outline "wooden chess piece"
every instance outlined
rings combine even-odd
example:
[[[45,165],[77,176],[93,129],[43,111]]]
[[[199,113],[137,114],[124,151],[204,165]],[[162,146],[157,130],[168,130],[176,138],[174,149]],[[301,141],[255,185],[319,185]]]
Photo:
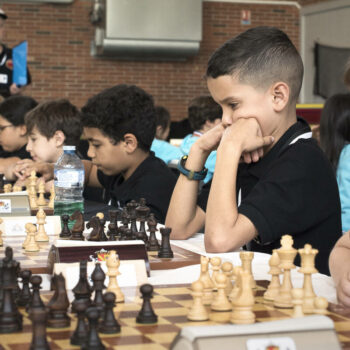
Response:
[[[252,261],[254,257],[254,252],[248,251],[241,251],[240,253],[240,257],[242,264],[242,266],[243,270],[247,271],[251,276],[251,284],[253,289],[255,289],[257,288],[256,283],[253,276],[252,269]]]
[[[29,317],[32,322],[32,339],[30,347],[31,350],[37,350],[35,349],[45,350],[49,350],[51,349],[47,341],[46,332],[47,317],[47,313],[45,307],[31,309],[29,312]]]
[[[67,314],[68,309],[70,304],[69,302],[65,285],[65,279],[61,272],[59,275],[55,274],[52,278],[52,282],[53,288],[55,292],[47,306],[49,310],[48,322],[48,326],[54,328],[62,328],[70,326],[70,319]]]
[[[207,311],[202,302],[204,286],[203,283],[199,280],[196,281],[191,284],[192,289],[192,293],[191,294],[193,298],[193,302],[189,311],[187,318],[192,321],[205,321],[209,319],[209,315]]]
[[[229,296],[229,299],[231,302],[235,300],[237,297],[239,293],[241,288],[240,283],[240,279],[238,278],[243,270],[241,266],[235,266],[233,269],[233,273],[236,279],[234,286]]]
[[[108,334],[113,334],[120,333],[121,328],[114,315],[113,309],[115,305],[116,295],[112,292],[107,292],[103,295],[103,299],[105,303],[105,310],[104,317],[101,323],[100,322],[99,330],[101,333]]]
[[[93,289],[95,293],[93,304],[100,311],[100,315],[104,314],[103,313],[104,308],[103,295],[103,291],[106,287],[104,284],[105,278],[105,274],[101,267],[101,263],[96,263],[93,271],[91,275],[91,278],[93,282]]]
[[[312,282],[312,274],[319,272],[315,267],[315,258],[318,252],[318,249],[313,249],[310,244],[305,244],[303,248],[298,250],[301,258],[301,267],[298,271],[304,274],[304,281],[303,286],[304,294],[303,309],[304,313],[313,313],[314,307],[314,300],[316,295],[313,289]]]
[[[4,186],[4,174],[1,173],[0,176],[0,190],[3,190]]]
[[[243,270],[238,274],[237,280],[240,280],[239,284],[240,286],[240,290],[238,294],[236,299],[232,301],[233,310],[232,312],[230,322],[236,324],[250,324],[255,322],[255,315],[253,311],[252,312],[255,301],[254,296],[250,281],[251,277],[249,272]]]
[[[303,289],[299,288],[293,288],[292,291],[292,301],[294,306],[293,310],[293,314],[292,317],[295,318],[304,317],[303,308],[303,299],[304,293]]]
[[[163,227],[165,228],[160,228],[160,232],[162,236],[161,244],[160,248],[158,252],[158,257],[161,258],[173,258],[174,256],[173,251],[172,253],[170,242],[170,238],[171,228],[167,227]]]
[[[11,247],[6,247],[5,252],[5,258],[3,258],[1,262],[2,280],[1,288],[3,293],[2,297],[2,301],[0,311],[0,333],[8,333],[17,332],[22,330],[22,316],[20,312],[19,312],[15,303],[15,291],[18,287],[17,280],[17,275],[20,268],[19,263],[15,260],[13,260],[13,251]]]
[[[106,348],[105,347],[101,341],[97,331],[98,325],[98,320],[100,316],[100,312],[97,307],[90,307],[86,310],[86,314],[89,322],[89,329],[86,341],[81,347],[82,350],[103,350]]]
[[[16,185],[14,185],[12,189],[12,192],[21,192],[22,190],[22,186]]]
[[[89,305],[86,299],[82,299],[78,300],[74,300],[72,304],[72,309],[77,315],[77,324],[75,330],[70,339],[70,343],[73,345],[82,345],[85,343],[88,333],[88,327],[85,320],[85,312]]]
[[[118,238],[118,230],[117,217],[118,211],[116,210],[109,210],[110,222],[108,226],[107,236],[109,241],[116,241]]]
[[[68,225],[69,220],[69,216],[68,214],[64,214],[61,216],[62,228],[60,235],[59,234],[60,239],[70,239],[71,237],[71,232]]]
[[[29,236],[28,242],[26,243],[25,244],[25,251],[28,252],[35,252],[40,251],[40,247],[39,246],[36,242],[35,236],[37,232],[36,226],[34,224],[28,223],[26,226],[28,230],[27,236]]]
[[[42,277],[38,275],[34,275],[30,278],[30,282],[32,285],[32,296],[30,301],[27,305],[27,307],[28,313],[31,309],[36,308],[40,308],[38,309],[45,307],[45,306],[40,296],[40,292],[42,280]]]
[[[214,286],[213,290],[217,290],[216,279],[217,273],[218,275],[221,267],[221,258],[219,257],[214,257],[210,259],[210,263],[212,267],[212,276],[211,278],[213,282]]]
[[[232,306],[227,297],[225,291],[226,286],[227,278],[224,273],[217,273],[215,277],[217,289],[218,290],[211,305],[211,310],[216,311],[230,311],[232,310]]]
[[[159,251],[160,247],[160,246],[157,239],[156,238],[156,233],[155,235],[157,228],[157,221],[153,213],[151,213],[147,221],[148,228],[148,232],[150,232],[149,238],[146,247],[147,251]]]
[[[116,299],[117,303],[125,302],[124,301],[124,295],[119,286],[117,282],[117,276],[120,275],[119,269],[120,263],[120,261],[118,255],[117,255],[115,250],[111,250],[108,255],[106,263],[108,269],[107,274],[108,277],[109,275],[109,283],[107,289],[108,292],[112,292],[116,295]]]
[[[45,184],[42,180],[39,184],[39,191],[38,189],[39,196],[37,200],[37,204],[39,207],[43,207],[46,206],[46,201],[44,196],[45,192]]]
[[[140,287],[140,291],[142,296],[140,297],[144,300],[143,301],[141,309],[138,314],[136,320],[137,323],[146,324],[155,323],[158,321],[158,317],[154,312],[151,303],[150,299],[154,297],[152,296],[153,292],[153,286],[149,284],[144,284]]]
[[[4,193],[11,193],[12,191],[12,184],[5,184],[4,187]]]
[[[107,241],[108,239],[105,234],[105,226],[106,220],[103,213],[100,212],[95,215],[99,218],[101,224],[100,239],[100,241]]]
[[[146,202],[144,198],[141,198],[140,201],[139,206],[137,206],[135,210],[138,216],[140,223],[140,227],[137,236],[137,238],[143,240],[147,245],[148,241],[148,237],[146,233],[145,223],[148,216],[150,212],[150,208],[146,206]]]
[[[32,297],[29,286],[29,283],[32,273],[30,270],[23,270],[20,272],[20,276],[22,280],[22,289],[21,289],[17,299],[17,304],[18,306],[25,307],[30,301]]]
[[[280,261],[279,267],[283,270],[283,281],[278,294],[274,300],[274,306],[284,308],[291,308],[293,307],[291,290],[293,289],[291,278],[291,269],[295,267],[293,263],[296,255],[298,251],[292,247],[293,243],[292,236],[288,235],[284,235],[281,239],[281,248],[277,249],[277,251]]]
[[[87,262],[88,261],[84,260],[80,262],[80,266],[79,279],[76,285],[72,290],[74,294],[75,300],[82,300],[86,301],[87,307],[90,306],[91,302],[90,297],[91,299],[92,289],[87,278]]]
[[[212,301],[213,297],[212,290],[213,292],[214,285],[209,273],[209,258],[204,256],[200,256],[201,265],[200,263],[201,270],[199,280],[200,281],[202,282],[204,287],[203,302],[204,305],[210,305]]]
[[[92,228],[93,229],[89,235],[88,240],[91,241],[103,241],[107,240],[107,239],[104,233],[104,228],[99,217],[96,215],[97,216],[93,216],[86,224],[86,228],[88,229]]]
[[[224,262],[221,267],[222,272],[224,273],[227,279],[226,278],[226,283],[225,292],[227,296],[230,295],[231,292],[233,288],[232,281],[233,270],[233,266],[231,262]]]
[[[36,215],[38,228],[37,233],[35,237],[35,240],[38,242],[48,242],[49,240],[49,238],[47,234],[46,233],[45,228],[46,218],[46,214],[43,208],[41,207],[40,207]]]
[[[84,220],[83,214],[79,211],[81,210],[76,210],[69,218],[69,220],[74,221],[75,221],[73,226],[71,230],[71,235],[70,239],[73,240],[85,240],[85,238],[83,234],[85,225]]]
[[[317,314],[325,315],[329,312],[327,311],[328,305],[328,300],[324,297],[318,296],[320,297],[315,297],[314,302],[314,313]]]
[[[22,244],[22,249],[26,249],[25,248],[28,243],[30,239],[29,230],[30,226],[34,224],[31,223],[26,223],[25,226],[26,237]],[[36,229],[35,227],[35,231],[36,233]]]
[[[138,203],[134,200],[132,200],[126,205],[130,220],[130,228],[133,234],[133,236],[137,237],[138,233],[136,222],[137,217],[136,208],[137,206],[138,208]]]
[[[53,184],[50,191],[50,196],[48,206],[49,208],[54,209],[55,195],[55,188],[54,184]]]
[[[264,294],[264,299],[267,301],[274,301],[274,299],[279,293],[280,287],[280,283],[279,276],[281,272],[281,269],[279,268],[280,260],[276,249],[274,249],[271,258],[269,259],[269,263],[270,269],[268,273],[271,275],[271,281],[267,289]]]
[[[0,229],[0,247],[4,246],[3,245],[3,241],[2,236],[3,233]],[[0,226],[3,222],[3,220],[1,217],[0,220]]]
[[[33,211],[34,210],[38,208],[37,201],[36,192],[31,192],[31,189],[28,194],[29,195],[29,199],[30,207]]]

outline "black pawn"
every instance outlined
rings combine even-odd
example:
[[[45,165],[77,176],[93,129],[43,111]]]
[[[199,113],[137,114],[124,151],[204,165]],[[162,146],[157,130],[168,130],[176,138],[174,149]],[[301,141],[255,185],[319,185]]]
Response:
[[[140,291],[142,295],[141,297],[143,301],[142,307],[136,319],[137,324],[138,323],[145,324],[156,323],[158,319],[157,315],[154,312],[150,301],[153,296],[152,297],[153,291],[153,286],[149,284],[144,284],[140,287]]]
[[[146,199],[142,198],[140,200],[140,204],[137,208],[136,206],[136,211],[139,218],[140,223],[140,227],[139,231],[137,235],[137,238],[143,240],[146,245],[148,241],[148,235],[147,237],[145,226],[145,222],[150,211],[150,208],[145,205],[145,200]]]
[[[86,312],[87,317],[89,322],[89,330],[85,344],[80,348],[83,350],[104,350],[105,348],[99,337],[97,330],[98,325],[98,321],[100,314],[99,310],[95,307],[89,307]]]
[[[45,306],[40,296],[40,292],[42,280],[42,277],[38,275],[35,275],[31,277],[30,282],[32,285],[32,297],[30,301],[27,305],[28,312],[30,312],[32,308],[33,309],[38,308],[44,308]]]
[[[68,225],[69,219],[69,215],[65,214],[61,216],[62,228],[61,232],[59,236],[60,238],[65,239],[70,239],[71,237],[71,232]]]
[[[75,330],[70,339],[70,343],[73,345],[83,345],[85,342],[87,338],[88,332],[88,327],[85,319],[86,317],[85,312],[89,305],[86,299],[79,299],[81,300],[77,300],[73,301],[72,306],[73,310],[76,312],[77,316],[77,325]]]
[[[30,350],[50,350],[50,347],[47,341],[46,333],[47,313],[45,307],[38,308],[32,308],[29,313],[29,317],[32,322],[32,341],[30,346]]]
[[[158,253],[158,257],[161,258],[172,258],[175,256],[174,255],[171,249],[170,242],[170,238],[171,228],[166,227],[164,228],[160,228],[160,232],[162,236],[161,246],[159,251]]]
[[[74,294],[75,300],[81,300],[81,299],[86,301],[88,306],[90,306],[91,302],[90,298],[91,300],[92,289],[88,281],[87,276],[87,262],[86,260],[84,261],[80,261],[80,270],[78,283],[76,285],[72,290]],[[73,310],[74,312],[74,308],[73,306]]]
[[[108,226],[108,230],[107,234],[108,238],[109,241],[113,241],[117,240],[118,234],[118,230],[117,217],[118,211],[116,210],[110,210],[109,213],[110,219],[110,223]]]
[[[100,263],[96,263],[95,266],[93,273],[91,274],[91,278],[93,282],[93,290],[95,291],[95,295],[94,299],[93,304],[100,312],[102,317],[104,309],[103,293],[103,289],[107,287],[104,284],[105,278],[105,274],[101,267]]]
[[[120,331],[120,326],[116,319],[115,318],[114,314],[113,309],[115,305],[116,295],[112,292],[107,292],[103,295],[103,299],[105,303],[105,310],[104,317],[100,325],[99,330],[101,333],[110,334],[119,333]]]
[[[17,301],[17,305],[20,306],[24,307],[25,306],[30,302],[32,295],[29,287],[29,283],[32,273],[30,270],[24,270],[20,272],[20,276],[22,280],[22,289],[19,294],[18,297]]]

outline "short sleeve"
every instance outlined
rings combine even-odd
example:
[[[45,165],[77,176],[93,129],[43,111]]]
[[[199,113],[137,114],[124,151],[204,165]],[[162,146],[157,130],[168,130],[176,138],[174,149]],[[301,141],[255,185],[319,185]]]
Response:
[[[329,217],[331,211],[337,210],[338,206],[334,205],[330,208],[337,200],[338,193],[334,174],[321,151],[316,151],[311,147],[303,147],[304,142],[299,142],[280,156],[252,189],[248,195],[243,199],[238,211],[250,219],[258,231],[260,243],[264,245],[277,240],[284,234],[290,234],[295,236],[308,230],[325,218]]]

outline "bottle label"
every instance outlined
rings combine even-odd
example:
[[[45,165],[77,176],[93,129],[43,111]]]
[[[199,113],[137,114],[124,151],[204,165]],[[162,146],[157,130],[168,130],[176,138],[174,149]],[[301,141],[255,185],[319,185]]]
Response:
[[[68,170],[61,171],[63,170],[59,171],[55,171],[55,186],[60,187],[68,188],[77,187],[83,187],[84,181],[84,171]]]

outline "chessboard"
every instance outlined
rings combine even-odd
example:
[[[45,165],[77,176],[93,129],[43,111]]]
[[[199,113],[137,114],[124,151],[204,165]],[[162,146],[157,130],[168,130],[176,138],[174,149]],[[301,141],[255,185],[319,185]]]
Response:
[[[145,325],[136,323],[136,317],[141,307],[142,301],[137,288],[128,287],[122,289],[125,296],[125,303],[117,304],[114,310],[115,315],[121,326],[121,334],[100,334],[100,338],[107,349],[150,349],[154,350],[169,349],[172,342],[177,334],[183,327],[190,326],[229,324],[230,312],[210,312],[210,320],[203,322],[192,322],[187,319],[188,310],[192,304],[192,300],[190,285],[184,284],[180,285],[167,285],[155,286],[152,301],[153,308],[158,317],[158,323]],[[257,287],[255,298],[254,312],[256,316],[256,322],[267,322],[291,318],[292,309],[277,309],[263,301],[263,296],[269,281],[257,281]],[[350,349],[350,312],[330,303],[326,315],[332,319],[340,342],[343,349]],[[28,348],[32,338],[32,326],[24,309],[20,309],[24,316],[23,321],[23,331],[19,333],[6,334],[0,335],[0,349],[13,350]],[[70,337],[74,330],[76,325],[75,315],[70,314],[72,321],[70,327],[59,329],[47,328],[47,338],[52,349],[75,349],[79,347],[70,345]],[[41,297],[45,304],[50,300],[52,292],[42,292]]]
[[[40,247],[40,251],[31,253],[27,252],[22,248],[22,244],[25,238],[24,236],[15,236],[11,237],[3,237],[4,245],[0,249],[0,256],[3,256],[6,246],[10,246],[13,250],[15,259],[21,263],[21,269],[28,269],[37,274],[44,273],[51,273],[48,262],[48,256],[51,246],[54,245],[58,237],[56,236],[49,236],[49,242],[42,243],[38,243]],[[172,245],[172,249],[174,254],[174,258],[158,258],[157,252],[147,252],[150,268],[152,270],[160,270],[173,269],[191,265],[200,264],[200,255],[185,249]]]

